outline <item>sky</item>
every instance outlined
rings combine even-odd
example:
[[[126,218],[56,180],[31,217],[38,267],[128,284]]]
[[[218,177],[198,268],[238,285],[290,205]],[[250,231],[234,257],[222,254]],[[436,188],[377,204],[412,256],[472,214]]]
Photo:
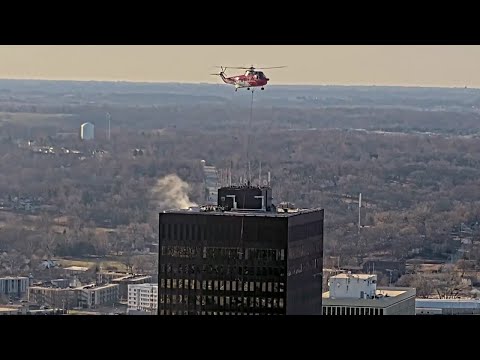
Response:
[[[230,45],[221,46],[199,45],[153,45],[149,46],[131,45],[62,45],[8,46],[0,46],[0,78],[87,80],[105,80],[163,82],[214,83],[221,80],[209,74],[217,71],[214,65],[267,67],[287,65],[284,69],[265,70],[266,75],[271,79],[270,84],[364,85],[436,86],[443,87],[480,87],[480,46],[451,45],[447,46],[410,46],[388,45],[378,46],[354,45],[265,46],[261,45],[244,46]],[[227,75],[236,75],[243,70],[227,70]]]

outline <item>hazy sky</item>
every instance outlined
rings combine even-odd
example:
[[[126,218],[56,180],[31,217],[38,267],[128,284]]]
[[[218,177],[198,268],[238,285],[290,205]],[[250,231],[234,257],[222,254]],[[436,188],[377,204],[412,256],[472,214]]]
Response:
[[[273,84],[406,85],[480,87],[480,46],[346,46],[203,46],[163,46],[111,46],[107,45],[83,46],[0,46],[0,78],[68,79],[77,80],[112,80],[178,82],[217,82],[221,80],[208,74],[217,71],[211,67],[217,65],[244,66],[271,66],[288,65],[286,69],[269,70],[265,72]],[[239,70],[229,70],[228,74],[233,75]]]

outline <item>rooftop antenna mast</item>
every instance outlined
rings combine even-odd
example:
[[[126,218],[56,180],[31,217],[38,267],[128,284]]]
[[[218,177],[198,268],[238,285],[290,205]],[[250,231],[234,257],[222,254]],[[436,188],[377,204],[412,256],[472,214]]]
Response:
[[[106,115],[106,119],[107,135],[107,140],[110,141],[111,131],[111,116],[109,112],[107,112]]]
[[[262,164],[260,160],[259,167],[259,186],[262,186]]]
[[[360,236],[361,222],[361,209],[362,203],[361,205],[362,199],[362,195],[363,194],[359,193],[359,199],[358,216],[358,233]]]

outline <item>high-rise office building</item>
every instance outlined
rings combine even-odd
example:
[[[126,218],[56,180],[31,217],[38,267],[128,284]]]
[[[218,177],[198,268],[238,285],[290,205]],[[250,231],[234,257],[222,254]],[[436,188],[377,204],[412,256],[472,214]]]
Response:
[[[218,201],[216,206],[211,206],[162,212],[159,217],[160,254],[159,263],[159,315],[213,315],[322,314],[322,287],[323,229],[324,210],[318,209],[297,209],[287,204],[277,207],[272,204],[271,188],[244,186],[218,189]]]

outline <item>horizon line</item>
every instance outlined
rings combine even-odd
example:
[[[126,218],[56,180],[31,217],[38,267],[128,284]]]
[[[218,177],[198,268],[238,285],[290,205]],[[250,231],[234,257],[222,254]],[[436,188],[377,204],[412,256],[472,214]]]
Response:
[[[155,80],[134,80],[112,79],[85,79],[63,78],[38,78],[32,77],[24,78],[18,77],[8,78],[0,77],[0,81],[41,81],[64,82],[81,82],[116,83],[139,84],[149,84],[153,85],[158,84],[174,84],[197,85],[229,85],[224,83],[203,81],[197,82],[187,81]],[[387,87],[418,88],[456,89],[470,89],[479,90],[480,86],[440,85],[396,84],[352,84],[330,83],[319,84],[309,83],[276,83],[266,85],[267,87],[284,86],[320,86],[353,87]]]

